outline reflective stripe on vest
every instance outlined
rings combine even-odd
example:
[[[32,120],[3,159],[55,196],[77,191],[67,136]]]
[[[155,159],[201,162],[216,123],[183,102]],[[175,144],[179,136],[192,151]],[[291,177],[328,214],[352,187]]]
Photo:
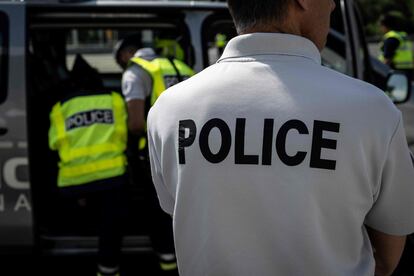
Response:
[[[60,160],[59,165],[58,186],[63,187],[83,184],[102,179],[118,176],[125,173],[126,159],[124,153],[127,143],[127,114],[123,98],[117,93],[93,95],[75,97],[63,103],[58,103],[54,106],[50,115],[51,125],[49,132],[49,145],[51,149],[59,151]]]
[[[396,69],[414,69],[414,46],[412,42],[407,39],[407,33],[403,32],[390,31],[385,34],[383,38],[383,42],[387,39],[392,38],[398,39],[400,43],[398,48],[392,60],[392,62]],[[379,58],[382,62],[386,61],[382,53]],[[382,48],[384,46],[382,43]]]
[[[184,80],[194,75],[194,71],[188,66],[180,60],[175,59],[172,61],[166,58],[155,58],[154,60],[150,61],[137,57],[135,57],[130,60],[130,64],[135,64],[139,66],[149,73],[153,81],[150,102],[151,107],[156,101],[163,91],[164,91],[168,88],[177,83],[168,79],[170,78],[177,78],[177,73],[174,67],[170,62],[173,62],[183,80]],[[146,137],[142,137],[139,141],[139,149],[141,150],[146,147]]]
[[[82,176],[88,174],[92,172],[100,172],[100,171],[122,167],[125,165],[125,156],[121,155],[121,156],[114,158],[110,159],[106,159],[94,162],[92,162],[80,165],[68,167],[62,167],[60,170],[60,175],[61,175],[68,178],[73,177],[77,177]]]

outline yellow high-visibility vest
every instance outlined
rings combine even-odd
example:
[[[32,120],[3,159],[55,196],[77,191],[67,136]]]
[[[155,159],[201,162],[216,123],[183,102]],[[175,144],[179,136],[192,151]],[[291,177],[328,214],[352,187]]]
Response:
[[[166,58],[156,58],[150,61],[137,57],[135,57],[130,60],[130,65],[135,64],[139,66],[145,70],[151,76],[152,80],[152,90],[150,98],[150,104],[151,106],[155,103],[158,98],[166,89],[179,82],[178,73],[182,81],[183,80],[187,79],[193,75],[194,75],[194,71],[182,61],[176,59],[170,60]],[[141,150],[146,147],[146,137],[142,137],[139,142],[139,149]]]
[[[399,40],[400,44],[392,60],[396,70],[397,69],[414,69],[414,46],[412,42],[408,40],[407,35],[405,32],[388,31],[384,36],[383,41],[387,40],[385,39],[394,38]],[[383,53],[378,57],[383,63],[385,60]]]
[[[93,181],[105,179],[125,174],[127,161],[124,153],[127,143],[127,112],[123,98],[118,93],[112,92],[112,93],[77,96],[66,101],[55,104],[50,114],[49,147],[53,150],[57,150],[60,157],[58,179],[58,186],[63,187],[74,186],[88,183]]]
[[[150,61],[137,57],[135,57],[130,60],[130,64],[135,64],[139,66],[149,73],[151,77],[153,82],[153,86],[151,96],[150,104],[152,106],[161,94],[165,90],[178,82],[176,68],[179,74],[183,80],[187,79],[193,75],[194,75],[194,71],[182,61],[176,59],[172,60],[165,58],[156,58]],[[173,67],[172,61],[174,65]]]
[[[158,39],[158,37],[155,41],[155,48],[161,51],[159,54],[163,57],[172,57],[179,60],[183,61],[185,57],[185,54],[183,49],[177,41],[172,39]]]
[[[228,41],[227,40],[227,36],[224,34],[218,33],[215,38],[216,46],[218,48],[224,48],[226,45]]]

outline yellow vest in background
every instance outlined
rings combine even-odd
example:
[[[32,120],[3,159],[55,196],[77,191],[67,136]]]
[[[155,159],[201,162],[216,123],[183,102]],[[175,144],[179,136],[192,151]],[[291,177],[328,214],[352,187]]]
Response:
[[[130,64],[135,64],[139,66],[149,73],[152,79],[153,85],[150,104],[152,106],[160,95],[164,91],[168,88],[177,83],[177,73],[172,63],[173,62],[183,80],[187,79],[193,75],[194,75],[194,71],[182,61],[175,59],[171,61],[166,58],[156,58],[151,61],[146,60],[138,57],[135,57],[130,60]]]
[[[194,71],[182,61],[176,59],[170,60],[166,58],[156,58],[150,61],[137,57],[135,57],[130,60],[130,65],[136,64],[145,70],[151,76],[152,80],[152,90],[150,98],[150,105],[152,106],[156,101],[161,94],[163,92],[168,88],[179,82],[177,70],[181,78],[181,80],[185,80],[194,75]],[[142,137],[139,142],[139,149],[141,150],[146,147],[146,138]]]
[[[414,46],[412,42],[408,40],[407,35],[405,32],[390,31],[383,36],[383,41],[390,38],[395,38],[399,40],[400,44],[393,58],[392,62],[396,69],[414,69]],[[386,61],[382,53],[379,58],[382,62]]]
[[[225,48],[225,45],[226,47],[228,41],[227,40],[227,36],[224,34],[218,33],[215,38],[216,47],[219,48]]]
[[[161,51],[159,54],[164,57],[172,57],[179,60],[183,61],[185,57],[185,54],[183,49],[177,41],[172,39],[158,39],[158,37],[155,41],[154,49],[155,48]]]
[[[74,186],[88,183],[93,181],[105,179],[121,175],[125,173],[127,161],[124,153],[127,143],[127,112],[123,98],[118,93],[111,93],[94,95],[78,96],[70,99],[64,102],[59,102],[54,106],[50,115],[51,125],[49,131],[49,147],[53,150],[58,150],[60,158],[58,177],[58,187],[63,187]]]

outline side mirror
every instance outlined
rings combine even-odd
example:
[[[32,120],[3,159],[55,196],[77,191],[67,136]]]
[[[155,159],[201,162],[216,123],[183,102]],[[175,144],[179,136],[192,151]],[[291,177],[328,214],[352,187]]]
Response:
[[[392,71],[388,76],[387,79],[386,88],[385,92],[390,99],[396,104],[400,104],[406,102],[410,97],[411,91],[411,87],[412,85],[409,79],[405,73],[396,71]]]

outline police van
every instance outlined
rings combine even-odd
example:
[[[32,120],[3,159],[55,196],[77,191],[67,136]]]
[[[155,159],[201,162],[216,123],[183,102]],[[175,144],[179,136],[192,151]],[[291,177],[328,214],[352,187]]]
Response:
[[[59,97],[59,90],[75,77],[88,75],[91,83],[99,83],[109,90],[120,91],[122,71],[116,64],[112,55],[112,50],[117,40],[126,36],[139,34],[143,45],[152,47],[162,41],[173,44],[179,51],[181,58],[196,71],[202,70],[217,60],[226,41],[237,35],[225,3],[198,1],[110,1],[102,0],[92,1],[26,0],[16,1],[0,0],[0,225],[0,253],[9,253],[13,251],[36,249],[45,254],[92,254],[97,252],[97,222],[93,215],[94,204],[83,206],[60,196],[57,189],[57,156],[48,147],[49,112]],[[350,0],[336,0],[337,8],[332,16],[332,24],[326,48],[322,54],[323,64],[342,73],[368,81],[387,91],[396,102],[405,102],[409,95],[407,80],[398,73],[388,76],[388,69],[372,61],[368,53],[356,4]],[[148,236],[147,219],[139,187],[134,187],[130,195],[128,224],[124,244],[124,252],[150,252],[152,248]]]

